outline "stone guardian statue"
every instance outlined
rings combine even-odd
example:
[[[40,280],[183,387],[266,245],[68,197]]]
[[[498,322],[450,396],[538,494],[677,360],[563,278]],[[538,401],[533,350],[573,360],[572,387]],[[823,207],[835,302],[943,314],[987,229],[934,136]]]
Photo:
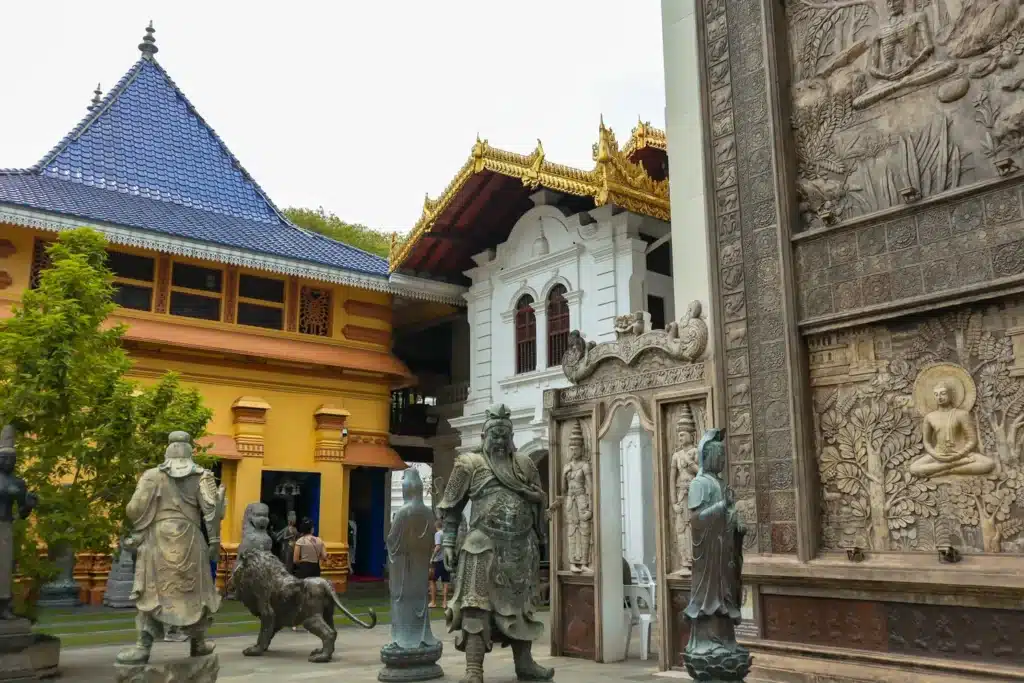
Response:
[[[431,632],[428,590],[430,562],[434,541],[435,515],[423,501],[423,484],[419,473],[414,467],[404,470],[402,485],[404,504],[395,516],[387,540],[389,563],[389,582],[391,601],[391,642],[381,649],[381,659],[385,666],[378,675],[379,681],[423,681],[444,677],[443,671],[437,663],[442,654],[443,645]]]
[[[700,460],[698,473],[690,484],[688,498],[691,526],[693,563],[690,601],[683,614],[690,624],[690,637],[682,657],[688,673],[696,681],[743,681],[750,670],[752,659],[748,651],[735,641],[735,628],[741,621],[742,589],[742,541],[747,529],[738,514],[732,490],[722,484],[720,477],[725,465],[724,430],[710,429],[705,432],[698,447]]]
[[[37,503],[36,496],[28,491],[25,482],[14,475],[17,456],[15,445],[16,432],[12,425],[5,425],[0,432],[0,620],[13,620],[17,618],[12,611],[13,592],[12,592],[15,570],[14,523],[16,514],[22,519],[27,518]]]
[[[482,434],[482,451],[460,455],[456,460],[438,511],[443,520],[442,541],[445,565],[453,576],[453,595],[445,614],[449,632],[455,633],[455,648],[466,655],[466,673],[462,683],[483,683],[483,658],[495,642],[511,646],[517,678],[521,681],[547,681],[553,678],[554,670],[537,664],[532,657],[532,643],[543,635],[543,623],[536,619],[534,600],[539,579],[540,543],[547,528],[547,495],[542,487],[539,473],[531,458],[515,453],[512,424],[508,407],[500,404],[486,411]],[[458,550],[456,541],[463,508],[472,502],[468,532]]]
[[[190,434],[177,431],[170,433],[164,463],[143,473],[127,509],[127,518],[133,529],[124,544],[136,554],[135,573],[132,597],[136,601],[138,638],[135,645],[120,652],[116,662],[121,665],[145,665],[149,660],[154,639],[162,637],[167,629],[178,627],[189,636],[191,657],[205,659],[195,663],[186,680],[203,681],[216,679],[216,658],[207,658],[215,648],[205,640],[206,632],[221,604],[208,563],[219,556],[221,524],[225,505],[224,488],[217,486],[213,473],[194,463]],[[119,676],[128,676],[128,671],[119,672]],[[209,540],[204,539],[204,526]]]

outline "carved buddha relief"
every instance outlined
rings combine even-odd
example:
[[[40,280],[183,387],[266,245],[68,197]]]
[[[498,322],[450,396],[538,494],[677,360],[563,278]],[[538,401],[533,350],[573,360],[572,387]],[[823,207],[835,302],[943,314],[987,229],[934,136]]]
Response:
[[[1024,68],[1019,59],[1024,50],[1024,31],[1019,3],[1012,0],[786,0],[793,75],[793,125],[798,161],[798,193],[806,226],[833,225],[854,216],[881,210],[1015,170],[1013,155],[1024,149],[1024,104],[1020,97]]]
[[[950,545],[966,552],[1024,552],[1024,468],[1021,461],[1024,419],[1024,365],[1014,354],[1014,347],[1022,348],[1024,299],[999,305],[945,314],[910,325],[879,326],[811,341],[811,347],[828,344],[830,355],[813,354],[811,370],[818,466],[822,485],[822,546],[838,551],[855,546],[876,551],[930,551]],[[858,341],[867,332],[879,338],[877,370],[869,375],[856,363]]]

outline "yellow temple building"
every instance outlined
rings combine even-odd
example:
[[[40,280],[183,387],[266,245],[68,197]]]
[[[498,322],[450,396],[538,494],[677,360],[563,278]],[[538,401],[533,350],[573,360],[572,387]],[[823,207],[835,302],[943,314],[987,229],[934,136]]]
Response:
[[[412,382],[409,370],[391,354],[393,298],[445,305],[459,304],[460,288],[389,275],[387,260],[296,227],[283,215],[194,108],[157,61],[152,26],[139,46],[141,57],[106,96],[98,89],[84,119],[31,169],[0,170],[0,315],[7,316],[47,265],[45,247],[60,231],[85,226],[104,232],[110,244],[108,264],[115,274],[118,309],[112,318],[127,325],[126,345],[134,362],[132,374],[144,383],[172,370],[201,393],[214,414],[205,439],[228,498],[220,576],[231,570],[245,505],[263,500],[280,521],[289,509],[312,520],[329,553],[324,573],[342,591],[347,582],[350,514],[362,516],[359,526],[367,564],[383,563],[384,502],[392,470],[406,467],[388,443],[391,392]],[[110,555],[81,555],[75,571],[84,601],[100,603],[111,564]]]

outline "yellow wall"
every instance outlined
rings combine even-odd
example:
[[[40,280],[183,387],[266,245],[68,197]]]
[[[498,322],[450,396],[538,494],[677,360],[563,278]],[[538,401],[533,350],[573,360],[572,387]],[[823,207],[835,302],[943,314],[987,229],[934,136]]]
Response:
[[[133,350],[133,377],[150,383],[167,371],[179,373],[184,384],[198,388],[214,415],[208,427],[209,434],[231,436],[237,433],[232,404],[241,397],[257,397],[269,405],[264,426],[245,425],[241,428],[263,433],[263,456],[223,462],[222,478],[230,502],[222,533],[225,546],[231,547],[239,541],[242,512],[248,503],[259,501],[262,470],[317,472],[321,473],[321,500],[319,532],[333,555],[347,551],[348,477],[342,462],[315,461],[315,410],[326,404],[349,411],[348,426],[350,432],[387,436],[390,410],[390,386],[387,376],[333,369],[321,372],[296,358],[294,363],[261,363],[223,354],[144,346],[144,350]],[[149,312],[124,311],[126,315],[181,324],[184,335],[191,329],[221,329],[252,334],[254,355],[258,355],[260,340],[274,338],[390,353],[390,294],[320,283],[309,283],[332,290],[332,338],[313,337],[299,333],[253,328],[231,323],[202,321]],[[11,284],[0,288],[1,313],[5,316],[29,284],[34,238],[54,239],[54,234],[0,224],[0,262],[0,285],[9,279]],[[116,249],[156,257],[155,253],[112,246]],[[345,329],[351,334],[359,333],[363,340],[346,339]],[[189,261],[210,267],[224,267],[218,264]],[[334,576],[337,583],[345,578]]]

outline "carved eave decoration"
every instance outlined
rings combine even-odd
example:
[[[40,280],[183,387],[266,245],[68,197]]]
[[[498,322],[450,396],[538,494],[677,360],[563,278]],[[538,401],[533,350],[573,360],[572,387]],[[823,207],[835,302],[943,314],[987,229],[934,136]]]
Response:
[[[631,160],[630,155],[645,149],[666,149],[664,132],[642,123],[636,128],[626,147],[620,148],[613,131],[601,121],[597,142],[593,146],[594,169],[587,171],[548,161],[540,140],[532,153],[525,155],[498,149],[478,137],[466,162],[442,193],[435,199],[425,198],[421,217],[404,241],[393,236],[389,258],[390,272],[398,271],[422,237],[431,231],[440,216],[458,197],[460,192],[475,175],[488,172],[520,180],[525,187],[533,190],[543,188],[568,195],[591,198],[597,206],[611,204],[635,213],[667,221],[670,217],[668,180],[653,180],[641,163]]]
[[[705,364],[703,360],[708,340],[707,324],[701,317],[701,304],[695,300],[690,305],[687,315],[680,322],[672,322],[663,330],[649,330],[649,316],[641,312],[619,317],[616,321],[616,340],[601,343],[587,342],[577,329],[571,332],[567,351],[562,360],[563,373],[573,386],[558,391],[558,405],[580,403],[599,398],[640,392],[705,379]]]

